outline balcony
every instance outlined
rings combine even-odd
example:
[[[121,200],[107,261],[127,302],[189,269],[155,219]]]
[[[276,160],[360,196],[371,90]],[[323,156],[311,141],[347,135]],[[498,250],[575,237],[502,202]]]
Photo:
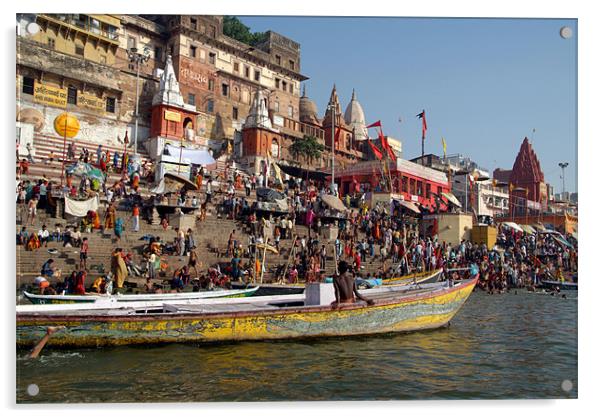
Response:
[[[79,14],[38,14],[38,20],[45,20],[49,23],[70,29],[79,31],[117,45],[119,44],[118,38],[119,36],[119,27],[107,23],[87,15]]]

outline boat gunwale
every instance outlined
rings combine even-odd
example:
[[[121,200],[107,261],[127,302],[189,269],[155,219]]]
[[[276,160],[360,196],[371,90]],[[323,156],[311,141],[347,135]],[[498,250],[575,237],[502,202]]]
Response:
[[[74,322],[140,322],[174,320],[236,318],[262,316],[288,315],[327,312],[354,311],[371,310],[385,307],[405,302],[413,302],[432,298],[458,292],[467,287],[475,285],[478,280],[478,275],[471,279],[464,280],[458,285],[450,288],[444,287],[435,290],[407,295],[391,296],[377,299],[373,306],[361,301],[340,305],[334,308],[329,305],[324,305],[297,307],[285,307],[277,309],[267,309],[232,311],[216,312],[183,312],[140,315],[60,315],[36,314],[29,313],[25,314],[16,313],[17,325],[21,322],[35,321]]]

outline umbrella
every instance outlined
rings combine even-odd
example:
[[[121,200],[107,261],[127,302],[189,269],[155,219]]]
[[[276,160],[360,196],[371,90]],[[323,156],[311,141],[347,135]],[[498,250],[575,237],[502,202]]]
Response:
[[[333,195],[324,195],[320,197],[324,203],[331,208],[338,211],[346,211],[347,209],[341,200],[337,197]]]
[[[84,177],[85,176],[92,179],[96,179],[100,181],[104,181],[105,179],[103,173],[98,169],[88,163],[80,162],[71,165],[66,168],[66,171],[68,174],[80,177]]]
[[[441,195],[446,198],[447,198],[448,202],[458,207],[462,207],[461,203],[458,200],[452,193],[448,193],[442,192]]]
[[[523,232],[523,229],[517,224],[513,222],[503,222],[502,226],[503,225],[510,228],[520,232]]]
[[[268,188],[257,188],[256,191],[257,198],[260,199],[271,202],[274,202],[282,200],[287,198],[283,194],[275,190]]]
[[[268,244],[262,243],[258,243],[260,244],[256,244],[256,248],[261,249],[265,249],[275,254],[278,254],[278,250],[275,247]]]

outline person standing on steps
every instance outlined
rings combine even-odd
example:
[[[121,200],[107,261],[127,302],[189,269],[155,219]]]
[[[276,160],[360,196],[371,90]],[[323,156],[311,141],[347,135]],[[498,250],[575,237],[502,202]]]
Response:
[[[88,270],[87,266],[88,248],[89,250],[88,239],[89,238],[85,237],[82,240],[82,244],[80,250],[80,256],[79,269],[87,271]]]
[[[139,229],[139,225],[140,209],[138,205],[139,204],[134,204],[132,211],[133,231],[138,233]]]

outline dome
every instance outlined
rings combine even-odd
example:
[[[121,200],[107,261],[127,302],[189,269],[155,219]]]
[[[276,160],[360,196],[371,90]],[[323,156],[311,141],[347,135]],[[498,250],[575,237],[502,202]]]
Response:
[[[344,118],[346,124],[350,126],[351,130],[355,132],[355,140],[363,140],[368,138],[368,133],[366,127],[364,112],[362,107],[360,103],[356,100],[355,90],[353,90],[352,97],[345,111]]]
[[[319,121],[317,117],[317,107],[314,101],[306,96],[305,85],[303,89],[303,94],[300,99],[299,106],[299,118],[301,122],[319,125]]]

